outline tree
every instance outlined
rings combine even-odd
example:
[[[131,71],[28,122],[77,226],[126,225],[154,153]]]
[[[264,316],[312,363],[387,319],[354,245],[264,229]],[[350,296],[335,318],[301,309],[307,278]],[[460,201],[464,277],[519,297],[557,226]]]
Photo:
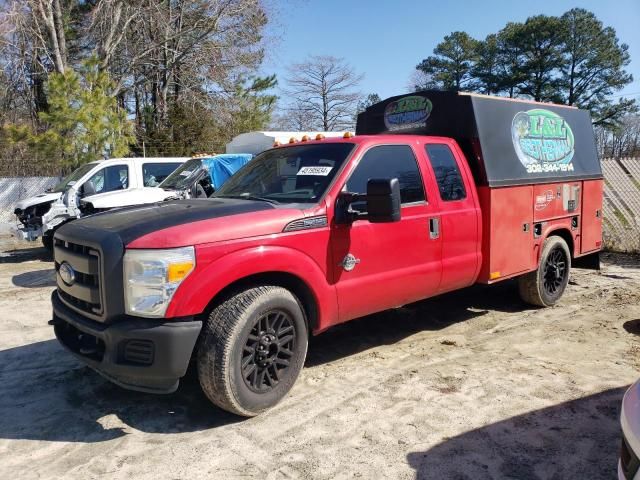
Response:
[[[435,83],[439,88],[458,91],[468,89],[472,78],[472,68],[476,58],[478,42],[465,32],[457,31],[444,37],[443,41],[437,45],[433,52],[435,54],[421,61],[416,68],[428,76],[432,76]]]
[[[608,97],[631,82],[634,78],[623,69],[631,62],[627,44],[620,44],[612,27],[604,27],[592,12],[579,8],[575,8],[562,15],[563,64],[560,70],[560,93],[564,103],[591,110],[595,124],[612,125],[618,119],[633,110],[634,101],[625,99],[615,103]]]
[[[358,102],[356,112],[359,113],[363,112],[369,107],[375,104],[380,102],[382,100],[377,93],[370,93],[363,99]]]
[[[472,89],[488,95],[500,92],[503,88],[500,75],[500,67],[501,63],[498,36],[495,34],[490,34],[482,41],[476,45],[476,60],[471,70],[472,82],[471,80]]]
[[[353,126],[353,116],[361,94],[355,90],[364,76],[358,74],[343,59],[330,56],[312,56],[308,61],[291,65],[287,70],[288,75],[285,81],[287,85],[285,93],[290,100],[286,108],[287,110],[298,109],[308,115],[309,121],[309,127],[318,128],[326,131],[347,129]]]
[[[524,24],[515,24],[512,39],[519,48],[522,54],[522,62],[519,69],[522,74],[522,81],[519,86],[519,93],[530,97],[536,101],[559,101],[558,88],[558,81],[555,73],[561,68],[563,60],[562,53],[562,23],[559,18],[542,15],[527,18]]]
[[[51,75],[47,85],[50,109],[40,114],[42,123],[48,127],[43,133],[37,133],[31,141],[44,156],[53,160],[59,159],[60,171],[73,169],[82,164],[102,157],[123,156],[129,151],[129,143],[133,140],[131,126],[126,117],[126,112],[119,108],[116,99],[109,94],[114,85],[105,72],[99,70],[97,63],[95,60],[84,63],[79,74],[72,70]]]

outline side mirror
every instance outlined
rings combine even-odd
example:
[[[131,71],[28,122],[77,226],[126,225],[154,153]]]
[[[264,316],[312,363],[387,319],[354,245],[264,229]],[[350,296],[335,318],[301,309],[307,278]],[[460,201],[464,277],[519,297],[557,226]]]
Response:
[[[366,197],[367,209],[367,219],[372,223],[381,223],[396,222],[401,219],[401,199],[399,182],[397,178],[390,179],[370,179],[367,183],[367,193]]]
[[[399,182],[397,178],[391,179],[370,179],[367,183],[367,194],[362,194],[347,192],[342,192],[339,196],[337,200],[335,212],[335,221],[339,224],[349,224],[359,219],[370,221],[372,223],[381,223],[396,222],[401,219],[401,212],[400,210],[401,202]],[[352,204],[359,204],[359,208],[354,209]],[[366,211],[363,211],[366,205]]]
[[[86,181],[81,187],[79,192],[81,197],[84,197],[94,195],[96,192],[94,184],[90,181]]]

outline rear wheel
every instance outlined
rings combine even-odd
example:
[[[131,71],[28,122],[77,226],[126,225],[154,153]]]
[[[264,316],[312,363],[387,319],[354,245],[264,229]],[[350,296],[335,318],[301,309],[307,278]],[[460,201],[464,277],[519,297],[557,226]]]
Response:
[[[264,286],[249,289],[234,295],[212,311],[205,326],[197,354],[198,374],[200,383],[207,397],[220,408],[242,416],[254,416],[278,403],[288,392],[295,382],[302,368],[306,356],[308,340],[304,313],[296,297],[286,289],[274,286]]]
[[[544,241],[538,269],[518,278],[520,296],[526,302],[533,305],[545,307],[554,305],[558,302],[565,290],[568,283],[571,264],[571,258],[569,248],[565,240],[557,236],[551,236]]]

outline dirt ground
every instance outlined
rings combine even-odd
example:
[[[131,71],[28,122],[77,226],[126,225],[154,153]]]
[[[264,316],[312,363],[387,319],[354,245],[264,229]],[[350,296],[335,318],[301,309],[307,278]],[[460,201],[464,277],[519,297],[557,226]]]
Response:
[[[58,345],[47,322],[50,317],[49,297],[54,285],[52,265],[38,248],[0,254],[0,479],[52,478],[172,478],[362,479],[614,478],[619,444],[619,405],[625,388],[640,375],[640,259],[627,256],[605,256],[601,273],[575,269],[569,289],[557,308],[534,310],[520,303],[513,282],[489,287],[476,287],[342,325],[312,340],[306,367],[289,397],[273,410],[254,419],[241,420],[211,406],[201,393],[192,373],[174,395],[158,396],[123,391],[76,361]]]

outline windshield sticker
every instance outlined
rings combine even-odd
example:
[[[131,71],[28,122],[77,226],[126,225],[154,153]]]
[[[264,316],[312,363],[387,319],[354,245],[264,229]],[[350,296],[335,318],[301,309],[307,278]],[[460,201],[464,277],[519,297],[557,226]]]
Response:
[[[559,115],[548,110],[540,109],[535,109],[524,112],[518,112],[513,119],[511,131],[513,144],[519,160],[530,174],[538,173],[573,172],[574,168],[572,161],[574,154],[575,139],[572,130],[567,122]]]
[[[386,106],[384,114],[384,120],[386,128],[390,131],[395,131],[421,128],[426,126],[426,122],[432,111],[432,102],[426,97],[414,95],[405,97],[390,103]]]
[[[327,176],[331,171],[333,167],[323,166],[305,166],[300,169],[297,173],[297,175],[322,176]]]

